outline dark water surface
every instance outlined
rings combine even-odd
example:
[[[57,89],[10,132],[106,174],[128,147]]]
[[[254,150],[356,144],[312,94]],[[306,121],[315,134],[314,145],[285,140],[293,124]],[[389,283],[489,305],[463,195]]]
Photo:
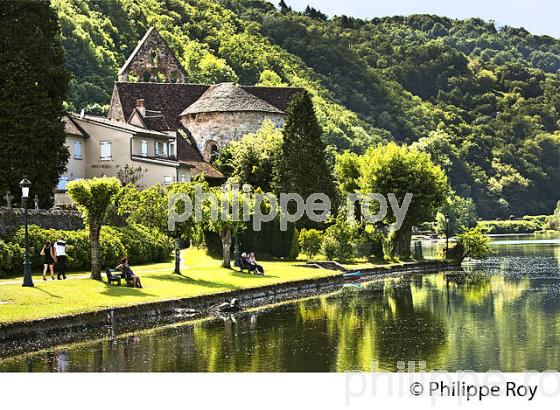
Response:
[[[396,370],[400,362],[425,361],[427,369],[489,371],[560,370],[560,242],[557,238],[524,236],[516,237],[493,237],[496,255],[484,261],[463,266],[468,275],[448,273],[410,276],[344,288],[340,292],[245,313],[231,320],[211,320],[139,332],[111,339],[97,340],[0,360],[0,371],[189,371],[322,371],[369,370],[374,366],[380,369]]]

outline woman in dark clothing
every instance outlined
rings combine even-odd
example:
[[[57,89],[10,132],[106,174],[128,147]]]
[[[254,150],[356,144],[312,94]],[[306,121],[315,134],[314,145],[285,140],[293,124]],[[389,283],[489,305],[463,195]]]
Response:
[[[251,252],[248,259],[253,267],[254,265],[255,274],[260,275],[264,275],[264,268],[260,265],[257,262],[256,257],[254,252]]]
[[[45,281],[47,280],[46,276],[47,270],[51,269],[50,270],[51,276],[53,281],[55,279],[54,274],[54,265],[53,248],[51,242],[48,240],[46,240],[40,254],[43,258],[44,269],[43,270],[43,280]]]
[[[116,267],[116,270],[121,271],[129,287],[142,288],[142,285],[140,279],[131,269],[128,262],[128,258],[126,257],[122,259],[120,264]]]

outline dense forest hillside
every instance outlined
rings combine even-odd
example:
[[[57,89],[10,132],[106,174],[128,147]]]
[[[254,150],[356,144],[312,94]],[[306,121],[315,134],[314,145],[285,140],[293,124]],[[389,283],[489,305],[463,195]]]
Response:
[[[364,20],[343,16],[329,17],[310,7],[303,13],[294,12],[284,3],[279,9],[269,2],[253,0],[101,0],[95,1],[51,0],[60,17],[67,65],[73,76],[70,87],[69,108],[104,112],[118,69],[150,25],[156,26],[185,67],[191,82],[236,81],[243,84],[290,85],[305,87],[312,92],[320,121],[325,131],[325,142],[335,151],[363,151],[366,146],[389,140],[413,144],[426,151],[446,170],[458,195],[474,198],[481,217],[551,213],[560,194],[560,40],[545,36],[535,36],[520,28],[496,28],[494,24],[477,19],[455,20],[437,16],[421,15]]]

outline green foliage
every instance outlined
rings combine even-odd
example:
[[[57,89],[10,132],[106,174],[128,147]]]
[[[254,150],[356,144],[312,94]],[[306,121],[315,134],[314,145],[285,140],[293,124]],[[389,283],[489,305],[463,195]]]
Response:
[[[543,223],[535,220],[507,220],[503,221],[499,220],[494,220],[490,221],[478,221],[478,227],[480,227],[482,231],[488,234],[511,234],[532,233],[543,229]]]
[[[473,201],[469,198],[465,198],[455,195],[451,195],[446,200],[441,210],[437,213],[435,227],[435,231],[441,236],[454,236],[476,226],[477,222],[477,217]],[[448,221],[446,221],[446,216],[448,217]]]
[[[247,184],[260,188],[266,192],[272,191],[273,175],[277,167],[280,152],[282,144],[282,134],[280,129],[276,128],[271,120],[265,120],[259,130],[254,134],[249,134],[243,137],[239,140],[235,140],[228,144],[220,153],[217,163],[225,174],[230,176],[230,182],[242,185]]]
[[[23,248],[17,244],[6,242],[0,240],[0,278],[9,276],[10,275],[15,275],[23,271],[23,260],[24,248]]]
[[[172,248],[171,240],[157,230],[138,225],[133,225],[126,227],[103,227],[100,234],[100,263],[102,267],[111,266],[116,266],[122,257],[129,256],[132,264],[140,264],[169,261]],[[67,266],[69,271],[82,271],[90,269],[91,265],[90,243],[88,230],[68,231],[49,229],[43,229],[34,225],[30,225],[29,232],[30,254],[33,268],[42,268],[43,258],[40,253],[45,241],[49,239],[53,242],[61,238],[67,242],[67,253],[68,257]],[[9,242],[5,245],[15,247],[23,247],[25,243],[23,226],[12,234]],[[18,270],[22,263],[21,258],[14,266]]]
[[[332,174],[326,159],[325,145],[321,138],[322,130],[317,120],[310,94],[304,92],[294,97],[287,110],[280,155],[276,172],[274,184],[277,193],[296,193],[305,198],[314,193],[321,193],[327,195],[333,202],[336,198]],[[297,222],[297,226],[304,226],[309,227],[315,224],[305,217]]]
[[[410,256],[410,242],[412,227],[433,219],[437,211],[443,203],[448,194],[447,178],[439,166],[433,164],[428,154],[393,143],[387,145],[369,149],[360,159],[360,175],[359,183],[361,191],[367,193],[378,193],[387,197],[389,193],[394,193],[398,203],[402,204],[407,193],[412,194],[412,200],[406,213],[406,217],[400,229],[395,232],[394,249],[394,254],[405,257]],[[384,224],[392,224],[396,222],[395,214],[388,212]]]
[[[457,246],[463,250],[462,258],[464,259],[468,258],[475,259],[483,259],[492,254],[492,252],[489,245],[490,239],[482,233],[480,227],[475,227],[458,236]]]
[[[323,236],[322,232],[315,229],[302,229],[299,234],[299,246],[302,252],[304,253],[311,259],[320,252],[323,240]]]
[[[350,260],[356,256],[354,244],[357,233],[357,227],[348,223],[344,215],[341,212],[337,217],[333,224],[326,229],[323,236],[322,251],[325,256],[330,260],[335,260],[339,262],[342,262]]]
[[[121,189],[121,184],[117,178],[100,178],[84,179],[71,181],[68,185],[68,194],[84,217],[84,222],[91,227],[100,227],[103,223],[107,213],[107,209]]]
[[[69,153],[64,144],[65,138],[63,122],[63,102],[67,97],[69,74],[64,68],[64,53],[60,40],[60,31],[56,14],[46,1],[29,2],[15,1],[3,1],[0,5],[0,36],[2,44],[0,48],[0,140],[0,192],[10,191],[17,199],[21,191],[18,185],[25,174],[32,183],[31,196],[38,195],[42,205],[50,204],[51,193],[58,181],[59,175],[65,171]]]

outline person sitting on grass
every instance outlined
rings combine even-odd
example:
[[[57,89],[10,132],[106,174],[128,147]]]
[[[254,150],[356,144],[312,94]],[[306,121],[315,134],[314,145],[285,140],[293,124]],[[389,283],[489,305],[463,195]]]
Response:
[[[116,270],[121,271],[127,283],[127,287],[143,288],[139,277],[131,270],[127,256],[126,258],[121,259],[120,263],[116,268]]]

